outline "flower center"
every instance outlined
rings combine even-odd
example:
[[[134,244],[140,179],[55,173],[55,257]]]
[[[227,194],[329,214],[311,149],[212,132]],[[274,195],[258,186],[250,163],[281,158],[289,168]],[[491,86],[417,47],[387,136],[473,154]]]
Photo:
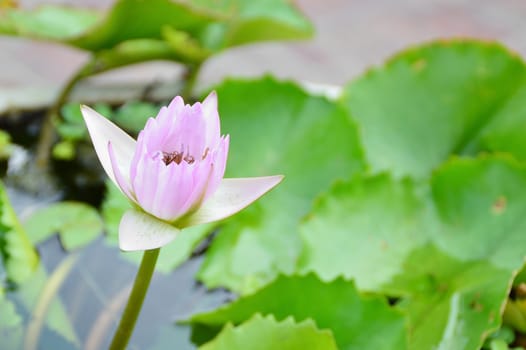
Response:
[[[165,164],[168,165],[173,162],[174,162],[179,165],[182,161],[184,161],[188,164],[192,164],[195,162],[195,158],[191,155],[187,153],[186,156],[184,152],[179,152],[175,151],[171,152],[162,152],[163,157],[162,159]],[[205,159],[209,151],[209,148],[206,148],[204,153],[201,159]]]
[[[188,154],[186,155],[185,156],[183,152],[179,152],[176,151],[172,152],[162,152],[163,154],[163,162],[167,165],[168,165],[173,162],[177,163],[175,164],[179,164],[184,160],[186,163],[191,164],[195,162],[195,161],[194,157]]]

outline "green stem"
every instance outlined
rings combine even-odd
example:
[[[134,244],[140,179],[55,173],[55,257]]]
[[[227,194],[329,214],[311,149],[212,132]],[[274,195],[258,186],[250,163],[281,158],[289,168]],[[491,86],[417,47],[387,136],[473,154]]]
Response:
[[[24,349],[29,350],[37,349],[41,332],[49,309],[60,288],[77,260],[79,256],[77,253],[66,258],[52,274],[47,281],[41,293],[38,301],[34,310],[26,331]]]
[[[200,62],[195,64],[189,64],[185,73],[184,78],[184,84],[181,93],[181,95],[185,101],[190,100],[193,96],[193,91],[202,65]]]
[[[92,74],[97,73],[93,70],[95,59],[94,57],[78,70],[68,81],[61,91],[58,97],[47,112],[44,119],[39,137],[38,145],[36,153],[36,164],[41,169],[47,169],[51,152],[51,149],[55,140],[55,124],[60,118],[60,111],[62,107],[68,99],[72,91],[79,81]]]
[[[131,336],[137,319],[139,314],[154,271],[156,262],[161,248],[150,250],[145,250],[133,287],[123,314],[110,346],[110,350],[118,350],[125,349]]]

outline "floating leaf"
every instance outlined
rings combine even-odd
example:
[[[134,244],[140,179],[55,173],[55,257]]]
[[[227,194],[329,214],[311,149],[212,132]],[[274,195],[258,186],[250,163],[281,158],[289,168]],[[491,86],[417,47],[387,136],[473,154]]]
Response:
[[[125,129],[137,133],[144,128],[145,125],[148,118],[155,117],[159,111],[159,106],[150,103],[138,101],[130,101],[121,106],[114,114],[113,121]]]
[[[335,185],[327,194],[316,201],[314,208],[301,228],[301,235],[304,241],[304,247],[299,265],[302,271],[315,271],[325,280],[330,280],[342,275],[348,278],[355,278],[360,289],[376,290],[383,284],[390,281],[400,270],[408,254],[427,241],[426,233],[422,231],[423,222],[426,218],[424,200],[410,180],[395,182],[386,174],[377,176],[369,178],[361,176],[356,177],[350,182],[342,182]]]
[[[326,330],[318,330],[315,324],[312,320],[308,319],[300,323],[295,323],[292,318],[288,318],[278,323],[272,315],[266,317],[256,314],[250,319],[237,327],[227,324],[221,332],[215,339],[199,348],[201,350],[230,350],[243,349],[264,350],[271,349],[292,350],[336,350],[337,347],[331,332]]]
[[[89,10],[62,6],[44,5],[33,11],[29,11],[15,8],[6,10],[0,13],[0,33],[43,39],[65,40],[85,32],[89,28],[96,23],[100,16],[97,12]]]
[[[42,39],[55,40],[95,52],[113,49],[122,43],[139,39],[156,40],[166,39],[173,50],[172,55],[174,59],[189,60],[199,62],[206,58],[211,50],[218,51],[227,47],[264,40],[300,39],[312,36],[312,26],[287,0],[272,0],[249,2],[239,0],[186,2],[165,0],[151,0],[146,2],[139,0],[117,0],[105,15],[93,11],[60,6],[47,5],[32,10],[8,9],[0,16],[0,33]],[[130,25],[130,18],[140,18],[140,25]],[[171,28],[169,33],[162,33],[166,28]]]
[[[10,134],[3,130],[0,130],[0,161],[9,158],[12,152],[12,148],[13,146],[11,143],[11,138]]]
[[[351,181],[334,186],[328,194],[319,199],[301,230],[305,243],[305,252],[300,261],[304,270],[317,271],[325,280],[340,274],[355,279],[358,286],[371,291],[382,292],[400,299],[399,305],[410,315],[409,348],[417,350],[434,349],[479,349],[488,334],[500,326],[502,313],[512,282],[526,255],[526,222],[523,217],[526,210],[526,167],[505,156],[489,156],[476,159],[457,159],[448,163],[434,173],[430,183],[422,182],[417,184],[408,180],[394,180],[386,174],[368,178],[357,177]]]
[[[20,283],[30,277],[37,267],[39,259],[28,237],[21,226],[9,201],[4,185],[0,181],[0,251],[7,275],[7,279],[16,283]]]
[[[526,69],[522,60],[499,45],[469,41],[440,41],[402,52],[389,61],[385,66],[370,71],[347,86],[342,100],[361,129],[366,156],[374,172],[390,171],[397,176],[408,175],[419,178],[429,176],[430,172],[453,154],[474,155],[483,150],[500,151],[510,151],[526,160],[526,145],[522,140],[526,130],[526,106],[523,102],[526,97]]]
[[[216,88],[219,98],[219,108],[223,133],[230,134],[231,140],[226,177],[241,177],[249,175],[284,174],[286,178],[279,187],[237,215],[225,222],[208,252],[198,277],[210,287],[226,286],[237,291],[246,292],[253,290],[276,276],[280,272],[292,272],[301,248],[296,226],[301,218],[308,212],[313,198],[337,179],[341,179],[363,170],[364,166],[355,128],[343,109],[321,97],[309,96],[294,84],[280,83],[268,77],[258,81],[229,81]]]
[[[75,155],[75,145],[70,141],[61,141],[53,146],[52,153],[52,154],[55,159],[66,160],[70,160],[74,159]]]
[[[15,305],[7,298],[3,289],[0,289],[0,345],[6,349],[13,349],[21,347],[24,332],[22,320],[21,316],[17,313]]]
[[[77,102],[71,102],[64,105],[61,109],[61,114],[63,118],[56,127],[59,134],[63,139],[70,140],[80,140],[87,139],[88,134],[80,110],[80,104]],[[92,107],[98,112],[104,115],[111,116],[113,113],[111,109],[107,104],[101,103],[97,103]]]
[[[52,235],[58,233],[62,244],[66,250],[71,250],[79,248],[88,244],[101,234],[103,229],[103,224],[101,219],[96,210],[92,207],[83,203],[71,202],[59,202],[51,205],[35,212],[25,221],[24,226],[33,244],[37,244],[45,240]]]
[[[195,315],[189,320],[194,328],[193,339],[202,341],[218,332],[222,326],[228,323],[239,324],[249,319],[256,311],[262,315],[273,314],[277,320],[282,320],[290,316],[299,322],[309,319],[313,320],[320,329],[331,329],[339,349],[345,350],[356,349],[390,349],[403,349],[406,345],[406,333],[404,317],[397,311],[390,308],[385,300],[371,296],[363,297],[358,294],[353,283],[340,278],[328,283],[321,282],[313,273],[305,276],[281,276],[271,283],[251,295],[244,296],[237,300],[214,311]]]
[[[292,6],[291,2],[286,0],[262,0],[254,1],[232,0],[196,0],[195,3],[207,8],[212,8],[220,14],[226,21],[213,24],[207,28],[204,39],[208,46],[216,47],[219,43],[223,47],[235,46],[257,41],[274,40],[286,40],[308,38],[312,35],[313,31],[312,25]]]

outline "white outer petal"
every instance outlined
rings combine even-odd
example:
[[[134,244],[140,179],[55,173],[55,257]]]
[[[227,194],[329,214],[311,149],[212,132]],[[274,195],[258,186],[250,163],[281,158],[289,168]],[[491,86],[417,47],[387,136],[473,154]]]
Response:
[[[109,120],[92,109],[82,104],[81,111],[88,129],[91,139],[98,157],[105,171],[112,181],[118,186],[112,167],[108,151],[108,143],[111,141],[117,163],[123,175],[128,183],[130,182],[129,177],[130,167],[136,147],[136,141],[121,129]]]
[[[180,230],[146,213],[134,209],[130,209],[122,217],[119,227],[119,246],[122,251],[132,251],[147,250],[159,248],[171,242],[178,234]]]
[[[223,219],[232,215],[242,210],[274,187],[282,181],[283,175],[276,175],[276,176],[244,178],[223,179],[218,188],[212,196],[204,202],[202,206],[194,213],[183,221],[182,226],[186,227],[215,221]]]

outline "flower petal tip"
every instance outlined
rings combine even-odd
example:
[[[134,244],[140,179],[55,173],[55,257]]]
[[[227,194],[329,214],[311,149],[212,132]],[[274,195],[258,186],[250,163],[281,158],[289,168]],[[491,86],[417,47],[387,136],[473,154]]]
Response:
[[[102,166],[112,181],[116,182],[111,163],[108,151],[108,143],[111,142],[115,151],[116,158],[123,169],[129,169],[130,164],[135,150],[136,141],[109,120],[88,106],[81,105],[80,109],[89,133],[96,152]]]
[[[248,178],[241,178],[223,179],[216,192],[194,213],[182,223],[181,227],[191,226],[220,220],[228,217],[242,210],[275,187],[285,178],[282,174],[273,176]]]
[[[180,230],[170,225],[163,221],[143,212],[134,209],[130,209],[122,217],[119,227],[119,246],[122,251],[137,251],[154,249],[159,248],[171,242],[179,234]]]

